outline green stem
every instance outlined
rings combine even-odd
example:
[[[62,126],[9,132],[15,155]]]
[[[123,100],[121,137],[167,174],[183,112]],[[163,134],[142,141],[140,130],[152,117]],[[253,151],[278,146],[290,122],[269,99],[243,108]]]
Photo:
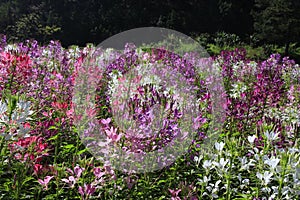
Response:
[[[10,76],[9,90],[11,91],[12,86],[14,77],[12,72]],[[15,64],[13,67],[13,72],[15,72],[16,66]]]
[[[3,152],[4,142],[6,141],[4,141],[4,137],[5,136],[1,137],[0,148],[1,162],[1,166],[3,166],[5,152]],[[3,153],[3,156],[2,154]]]
[[[279,180],[278,196],[278,199],[281,199],[283,184],[286,171],[286,169],[288,161],[289,157],[288,159],[289,155],[287,158],[287,154],[286,156],[287,153],[285,153],[284,156],[283,162],[284,161],[283,165],[283,169],[281,173],[281,176]]]
[[[230,162],[230,167],[229,165],[228,173],[226,175],[226,182],[227,186],[226,191],[226,199],[229,200],[231,199],[230,184],[231,186],[231,178],[232,164],[235,159],[234,157],[235,153],[234,155],[234,150],[232,145],[230,145],[230,152],[232,156],[233,154],[233,157],[231,161]],[[234,139],[233,143],[235,141]]]
[[[231,185],[230,176],[229,178],[225,178],[227,179],[226,182],[227,186],[226,191],[226,199],[229,200],[231,199],[230,190],[230,183]]]
[[[57,137],[55,147],[54,160],[54,165],[56,165],[57,161],[58,148],[59,142]]]

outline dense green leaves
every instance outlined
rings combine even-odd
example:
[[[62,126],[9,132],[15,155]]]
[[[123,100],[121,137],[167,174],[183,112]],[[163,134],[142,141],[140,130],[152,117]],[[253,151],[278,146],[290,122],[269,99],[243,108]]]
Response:
[[[60,39],[65,46],[75,44],[84,45],[88,42],[98,43],[112,35],[133,28],[149,26],[157,26],[174,29],[186,34],[195,33],[197,34],[205,32],[212,33],[223,30],[240,34],[248,33],[252,30],[250,11],[252,7],[252,1],[245,3],[227,1],[209,0],[166,1],[142,0],[138,1],[128,0],[104,0],[100,1],[90,0],[83,1],[75,0],[43,0],[39,1],[31,0],[2,0],[0,4],[0,30],[6,34],[10,40],[18,41],[22,41],[28,38],[34,38],[42,42],[46,42],[52,39]]]
[[[300,19],[299,14],[300,8],[300,4],[298,0],[275,0],[271,1],[267,0],[255,0],[254,10],[253,10],[252,14],[254,18],[254,26],[255,32],[258,38],[270,43],[275,43],[286,46],[285,53],[287,56],[289,53],[289,49],[290,43],[299,41],[300,31]]]
[[[29,38],[33,38],[45,43],[52,39],[59,40],[66,46],[76,44],[83,46],[87,43],[92,42],[97,44],[109,37],[120,32],[139,27],[156,26],[174,29],[189,35],[200,35],[200,33],[208,33],[213,34],[217,32],[221,32],[234,33],[239,36],[242,41],[255,45],[257,41],[253,41],[253,39],[259,39],[261,44],[270,43],[280,45],[285,45],[285,54],[289,53],[290,44],[299,41],[300,25],[300,18],[298,14],[300,10],[299,0],[251,0],[247,1],[229,0],[222,1],[218,0],[157,1],[141,0],[137,1],[129,0],[104,0],[100,1],[90,0],[83,1],[75,0],[2,0],[0,3],[0,32],[5,33],[10,41],[23,41]]]

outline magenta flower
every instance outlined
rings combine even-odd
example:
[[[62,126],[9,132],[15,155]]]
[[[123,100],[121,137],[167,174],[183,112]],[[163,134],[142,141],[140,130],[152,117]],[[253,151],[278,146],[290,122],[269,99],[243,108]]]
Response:
[[[74,177],[75,176],[69,176],[68,179],[64,179],[66,178],[60,180],[68,184],[69,184],[70,189],[71,188],[75,188],[74,187],[76,183],[76,181]]]
[[[67,171],[72,175],[68,177],[68,179],[65,178],[63,179],[60,180],[66,183],[70,185],[68,186],[71,188],[73,188],[79,179],[82,173],[85,169],[86,168],[82,168],[78,166],[77,165],[74,169],[74,171],[68,168]],[[76,177],[73,176],[75,175]]]
[[[54,176],[47,176],[43,179],[45,180],[38,179],[38,182],[43,186],[44,190],[47,190],[48,189],[48,185],[50,181],[53,177]]]
[[[78,191],[81,195],[83,199],[88,199],[88,197],[94,193],[96,189],[95,187],[90,184],[84,184],[84,187],[80,186],[79,185]]]
[[[102,119],[101,122],[102,124],[107,125],[111,122],[111,118],[106,118],[108,119]]]
[[[181,189],[176,190],[168,189],[171,194],[172,198],[171,196],[171,200],[181,200],[181,199],[178,195],[181,191]]]
[[[103,173],[101,168],[94,168],[93,170],[94,174],[97,178],[101,178],[104,174],[105,176],[105,172],[104,171]]]
[[[105,130],[105,131],[107,135],[113,142],[117,142],[121,139],[122,135],[123,134],[117,134],[117,128],[113,129],[115,128],[111,127],[110,130]]]
[[[83,168],[78,167],[80,166],[76,166],[74,169],[75,174],[77,177],[77,179],[79,179],[82,173],[85,169]]]
[[[200,128],[206,121],[206,119],[201,116],[199,116],[194,119],[193,120],[194,123],[193,128],[196,129]]]

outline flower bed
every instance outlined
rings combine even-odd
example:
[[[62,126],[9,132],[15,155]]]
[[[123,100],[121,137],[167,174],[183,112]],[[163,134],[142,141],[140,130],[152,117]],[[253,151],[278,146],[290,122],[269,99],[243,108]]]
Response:
[[[89,56],[98,49],[91,44],[81,49],[75,46],[65,49],[56,41],[44,46],[39,46],[35,40],[19,44],[7,44],[3,36],[0,45],[0,84],[1,96],[0,113],[1,127],[0,199],[185,199],[297,199],[300,194],[300,151],[299,147],[300,103],[300,67],[293,61],[275,54],[268,59],[260,62],[246,59],[246,52],[240,48],[233,51],[223,51],[219,56],[207,59],[221,72],[225,90],[221,94],[224,100],[217,105],[223,108],[225,112],[224,122],[210,153],[203,153],[204,141],[210,137],[208,131],[213,122],[212,117],[215,105],[212,101],[213,96],[209,87],[211,80],[195,69],[196,64],[203,61],[195,57],[188,63],[185,58],[161,49],[152,50],[126,46],[125,51],[120,54],[108,51],[97,52],[98,60],[92,60]],[[184,141],[189,144],[185,154],[162,154],[156,170],[140,173],[125,160],[119,162],[117,170],[112,162],[120,158],[102,159],[110,156],[108,147],[117,147],[128,153],[137,152],[141,155],[159,150],[171,143],[174,151],[184,147]],[[97,79],[94,97],[97,106],[80,108],[76,102],[82,101],[86,103],[89,96],[75,93],[84,89],[89,80],[84,78],[88,70],[96,70],[87,73]],[[192,96],[197,101],[196,107],[189,107]],[[95,123],[101,130],[102,135],[95,135]],[[168,77],[171,84],[163,85],[163,77]],[[156,119],[157,111],[163,111],[162,118]],[[100,156],[95,154],[94,149],[103,149]],[[146,78],[148,66],[153,76]],[[189,117],[185,111],[196,110]],[[187,87],[171,87],[180,83]],[[136,122],[136,125],[128,124],[129,119]],[[159,128],[151,126],[155,123],[160,123]],[[164,70],[152,66],[165,66]],[[141,161],[142,169],[148,167]],[[96,140],[103,137],[103,144]],[[84,134],[78,125],[84,126]],[[133,81],[129,90],[128,81]],[[95,119],[92,123],[88,121],[91,117]],[[185,101],[180,100],[182,96],[186,97]],[[187,115],[191,121],[185,120]]]

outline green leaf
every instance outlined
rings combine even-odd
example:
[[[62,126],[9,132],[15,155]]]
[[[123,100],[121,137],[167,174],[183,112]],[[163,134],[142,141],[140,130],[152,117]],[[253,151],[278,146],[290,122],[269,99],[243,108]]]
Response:
[[[83,153],[87,151],[87,149],[84,149],[82,150],[78,152],[77,151],[77,155],[81,155]]]
[[[47,129],[50,130],[58,130],[58,127],[54,126],[51,126]]]
[[[58,134],[56,134],[56,135],[51,137],[51,138],[48,139],[48,141],[55,140],[58,138]]]
[[[28,182],[34,179],[32,176],[30,176],[26,178],[25,179],[22,184],[23,185],[24,185]]]
[[[158,185],[162,183],[166,183],[168,181],[164,179],[157,182]]]
[[[67,149],[71,149],[75,147],[73,144],[67,144],[69,145],[65,145],[64,148]]]

